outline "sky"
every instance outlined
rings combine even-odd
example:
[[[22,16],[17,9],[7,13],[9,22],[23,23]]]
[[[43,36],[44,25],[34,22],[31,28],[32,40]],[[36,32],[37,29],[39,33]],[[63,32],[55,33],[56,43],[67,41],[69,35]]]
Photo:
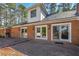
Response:
[[[22,4],[27,8],[31,7],[33,4],[34,3],[21,3]],[[17,3],[17,7],[18,6],[20,3]]]

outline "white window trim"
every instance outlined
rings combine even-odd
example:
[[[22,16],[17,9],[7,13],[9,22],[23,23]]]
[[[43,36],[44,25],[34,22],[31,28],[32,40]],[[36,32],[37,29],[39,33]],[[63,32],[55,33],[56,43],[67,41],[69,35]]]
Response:
[[[37,25],[39,26],[35,26],[35,39],[40,39],[47,40],[48,38],[48,29],[47,25]],[[46,27],[46,38],[39,38],[36,36],[37,30],[36,32],[37,28],[38,27]],[[41,31],[42,31],[42,30],[41,29]]]
[[[72,39],[71,36],[71,23],[61,23],[57,24],[52,24],[51,27],[51,40],[56,41],[60,41],[58,40],[65,42],[63,41],[71,42],[69,43],[73,42],[70,40]],[[68,25],[69,27],[69,32],[68,30],[69,34],[69,39],[68,40],[58,39],[60,40],[53,39],[53,28],[52,27],[57,25]]]

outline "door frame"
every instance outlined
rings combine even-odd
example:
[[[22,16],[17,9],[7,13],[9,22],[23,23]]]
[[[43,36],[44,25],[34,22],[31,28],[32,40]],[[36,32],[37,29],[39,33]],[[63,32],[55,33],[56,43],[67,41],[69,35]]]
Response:
[[[56,41],[60,41],[65,42],[63,41],[72,42],[71,39],[72,39],[71,36],[71,23],[69,22],[70,23],[65,23],[53,24],[51,26],[51,40]],[[69,27],[68,33],[69,31],[69,39],[68,40],[60,39],[53,39],[53,28],[52,27],[57,25],[61,25],[59,26],[64,25],[68,25],[69,26],[68,29]],[[61,30],[60,29],[60,31],[61,31]],[[59,34],[59,36],[60,36],[60,35]]]
[[[24,38],[22,36],[21,30],[23,29],[27,29],[27,27],[21,27],[20,30],[20,38]],[[27,36],[29,35],[27,34],[26,32]],[[27,38],[27,37],[26,36],[26,38]]]
[[[47,40],[48,38],[48,29],[47,25],[37,25],[39,26],[35,26],[35,39],[40,39]],[[38,38],[36,35],[37,31],[37,27],[42,27],[40,28],[45,27],[46,27],[46,38]],[[42,30],[41,31],[42,33]]]

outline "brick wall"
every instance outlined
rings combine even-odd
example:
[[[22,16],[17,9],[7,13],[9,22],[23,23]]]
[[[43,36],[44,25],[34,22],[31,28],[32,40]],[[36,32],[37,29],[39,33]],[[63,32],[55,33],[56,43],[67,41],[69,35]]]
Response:
[[[31,39],[35,39],[35,27],[33,26],[28,26],[27,29],[28,38]]]
[[[75,44],[79,44],[79,20],[73,20],[72,23],[72,43]]]
[[[0,29],[0,36],[5,36],[4,29]]]
[[[20,38],[20,28],[18,27],[14,27],[16,28],[11,28],[11,37],[14,38]]]
[[[71,23],[71,36],[72,44],[79,44],[79,20],[72,20]],[[28,38],[32,40],[33,39],[34,41],[35,37],[35,25],[29,25],[31,26],[27,26],[27,30]],[[14,27],[16,28],[12,28],[11,31],[11,37],[18,38],[20,37],[20,28],[18,27]],[[49,24],[48,22],[48,24],[44,24],[42,25],[47,25],[48,26],[47,30],[48,28],[48,35],[47,33],[48,37],[48,40],[50,43],[51,39],[51,24],[53,24],[53,23]],[[60,23],[59,24],[64,23],[69,23],[67,22],[58,22]],[[55,23],[56,24],[58,24],[59,23]]]
[[[48,37],[48,42],[52,41],[51,40],[51,24],[47,24],[48,29],[47,27],[48,35],[47,33]]]

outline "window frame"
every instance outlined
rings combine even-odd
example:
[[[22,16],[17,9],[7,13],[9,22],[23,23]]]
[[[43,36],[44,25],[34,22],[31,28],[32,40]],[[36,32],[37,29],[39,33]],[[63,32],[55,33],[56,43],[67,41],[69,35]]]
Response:
[[[40,39],[47,40],[48,38],[48,31],[47,27],[48,29],[47,25],[40,25],[36,26],[35,27],[35,39]],[[37,37],[37,29],[39,26],[40,30],[40,33],[42,33],[42,28],[42,27],[46,27],[46,37],[42,37],[42,34],[41,35],[40,37]]]
[[[64,41],[71,42],[71,23],[62,23],[58,24],[52,24],[51,27],[51,40],[57,41]],[[56,39],[53,39],[53,26],[58,26],[56,25],[60,25],[60,29],[61,29],[61,26],[64,25],[68,25],[69,31],[68,29],[69,35],[69,39],[65,40],[61,38],[58,39],[60,40]],[[60,32],[59,35],[61,36]],[[59,30],[61,32],[62,34],[61,30]]]
[[[38,10],[34,9],[30,11],[30,17],[32,18],[36,17],[37,13],[37,11]]]

